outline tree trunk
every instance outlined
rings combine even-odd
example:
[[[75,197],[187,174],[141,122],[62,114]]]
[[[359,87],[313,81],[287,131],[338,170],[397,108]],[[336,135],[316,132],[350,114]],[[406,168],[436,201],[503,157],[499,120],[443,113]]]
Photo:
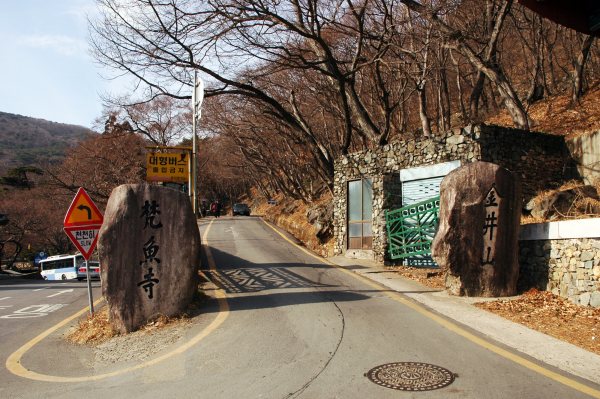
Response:
[[[517,95],[508,81],[502,72],[491,73],[491,75],[495,76],[494,82],[497,86],[503,99],[508,112],[515,126],[520,129],[529,130],[529,117]]]
[[[445,131],[450,130],[451,126],[451,104],[449,91],[447,79],[446,69],[445,68],[440,71],[441,75],[441,95],[442,93],[441,99],[441,103],[443,106],[442,110],[443,120],[443,130]]]
[[[422,80],[417,89],[418,94],[419,104],[419,115],[422,123],[423,133],[425,137],[430,137],[432,133],[430,124],[429,119],[427,114],[426,95],[426,80]]]
[[[524,101],[527,106],[531,105],[535,101],[539,100],[539,86],[538,82],[540,70],[540,58],[538,53],[534,59],[534,70],[528,93]]]
[[[584,39],[578,58],[574,61],[573,84],[572,98],[571,103],[579,102],[582,94],[583,73],[588,56],[595,37],[590,35]]]
[[[461,76],[460,67],[458,63],[454,58],[451,52],[451,57],[456,69],[456,84],[457,88],[459,105],[461,110],[462,116],[462,124],[466,124],[468,120],[466,109],[464,104],[463,91],[461,81]]]
[[[499,106],[497,100],[496,102],[496,97],[495,93],[494,88],[491,82],[490,81],[486,87],[484,84],[484,90],[486,94],[489,90],[489,101],[491,104],[494,111],[494,112],[498,112],[499,110]],[[487,86],[487,91],[486,89]]]
[[[11,259],[8,261],[7,266],[6,268],[10,270],[14,270],[16,269],[14,263],[15,263],[17,258],[21,252],[22,251],[22,247],[20,243],[15,241],[10,241],[15,245],[15,249]]]
[[[481,97],[483,91],[485,80],[485,75],[482,70],[478,70],[477,75],[473,89],[471,93],[470,100],[470,117],[469,119],[471,123],[475,123],[479,115],[479,101]]]

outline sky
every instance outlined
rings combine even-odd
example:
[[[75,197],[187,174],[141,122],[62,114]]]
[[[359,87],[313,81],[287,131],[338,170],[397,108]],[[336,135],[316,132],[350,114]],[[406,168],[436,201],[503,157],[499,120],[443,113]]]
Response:
[[[86,15],[94,15],[96,9],[94,0],[0,0],[0,111],[58,122],[92,127],[93,120],[99,116],[102,110],[99,94],[108,92],[124,93],[127,81],[123,78],[115,81],[104,80],[99,74],[110,75],[110,71],[102,70],[96,65],[88,54]]]

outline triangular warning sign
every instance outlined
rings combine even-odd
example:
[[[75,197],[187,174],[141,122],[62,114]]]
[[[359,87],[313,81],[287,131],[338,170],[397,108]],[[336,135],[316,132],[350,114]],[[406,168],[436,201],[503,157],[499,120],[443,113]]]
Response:
[[[83,188],[80,188],[77,193],[65,217],[64,222],[65,227],[100,225],[103,223],[103,216]]]
[[[100,226],[89,226],[87,227],[65,227],[64,230],[73,243],[82,254],[86,260],[89,260],[98,240],[98,233],[100,229]]]

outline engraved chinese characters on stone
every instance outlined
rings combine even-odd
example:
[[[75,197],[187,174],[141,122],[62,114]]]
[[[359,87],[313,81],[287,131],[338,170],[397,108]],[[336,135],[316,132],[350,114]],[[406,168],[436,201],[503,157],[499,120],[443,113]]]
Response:
[[[499,213],[498,214],[499,206],[499,202],[501,197],[497,191],[495,182],[493,183],[485,198],[484,202],[485,216],[483,230],[484,239],[483,242],[483,251],[482,266],[491,265],[495,264],[494,252],[496,236],[493,234],[498,227]]]
[[[147,242],[144,245],[143,249],[144,259],[139,262],[140,265],[146,265],[148,268],[148,272],[143,276],[144,280],[138,283],[137,286],[141,286],[148,295],[148,299],[153,299],[153,288],[156,283],[157,285],[160,279],[152,278],[156,275],[152,272],[153,268],[149,264],[153,262],[160,264],[161,260],[157,256],[160,247],[155,243],[155,236],[151,236]],[[159,205],[155,199],[150,202],[146,200],[142,209],[142,214],[140,217],[146,217],[144,228],[144,231],[149,225],[151,229],[159,229],[163,227],[162,223],[154,220],[161,213],[158,211]]]
[[[138,283],[138,288],[140,285],[143,289],[144,287],[145,292],[148,292],[148,298],[151,299],[153,298],[153,286],[159,282],[159,280],[154,278],[154,273],[152,273],[153,268],[150,267],[148,270],[148,273],[144,275],[144,280]]]
[[[160,263],[160,259],[156,257],[157,253],[158,253],[159,247],[155,242],[154,236],[151,236],[147,243],[144,246],[143,251],[145,259],[142,261],[140,261],[140,265],[147,262],[153,262]]]
[[[161,213],[158,209],[159,205],[156,200],[152,200],[152,202],[146,201],[142,209],[142,213],[140,217],[141,218],[145,216],[146,218],[145,220],[144,231],[149,225],[151,229],[157,229],[162,227],[162,222],[155,223],[155,217]]]

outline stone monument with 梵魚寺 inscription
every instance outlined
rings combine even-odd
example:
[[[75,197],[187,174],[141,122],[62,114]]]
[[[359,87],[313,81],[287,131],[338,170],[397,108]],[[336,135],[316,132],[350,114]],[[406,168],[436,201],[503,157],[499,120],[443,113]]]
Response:
[[[123,185],[114,189],[109,199],[97,245],[101,267],[102,290],[109,309],[109,319],[113,328],[123,333],[131,332],[160,315],[171,315],[184,310],[197,294],[201,254],[200,236],[197,224],[188,196],[181,192],[160,186],[148,185]]]
[[[501,166],[485,162],[475,162],[454,170],[445,177],[440,186],[440,212],[437,232],[432,243],[432,255],[440,267],[446,271],[446,287],[452,295],[471,296],[496,297],[515,295],[519,272],[518,249],[518,239],[521,211],[521,187],[516,175]]]

